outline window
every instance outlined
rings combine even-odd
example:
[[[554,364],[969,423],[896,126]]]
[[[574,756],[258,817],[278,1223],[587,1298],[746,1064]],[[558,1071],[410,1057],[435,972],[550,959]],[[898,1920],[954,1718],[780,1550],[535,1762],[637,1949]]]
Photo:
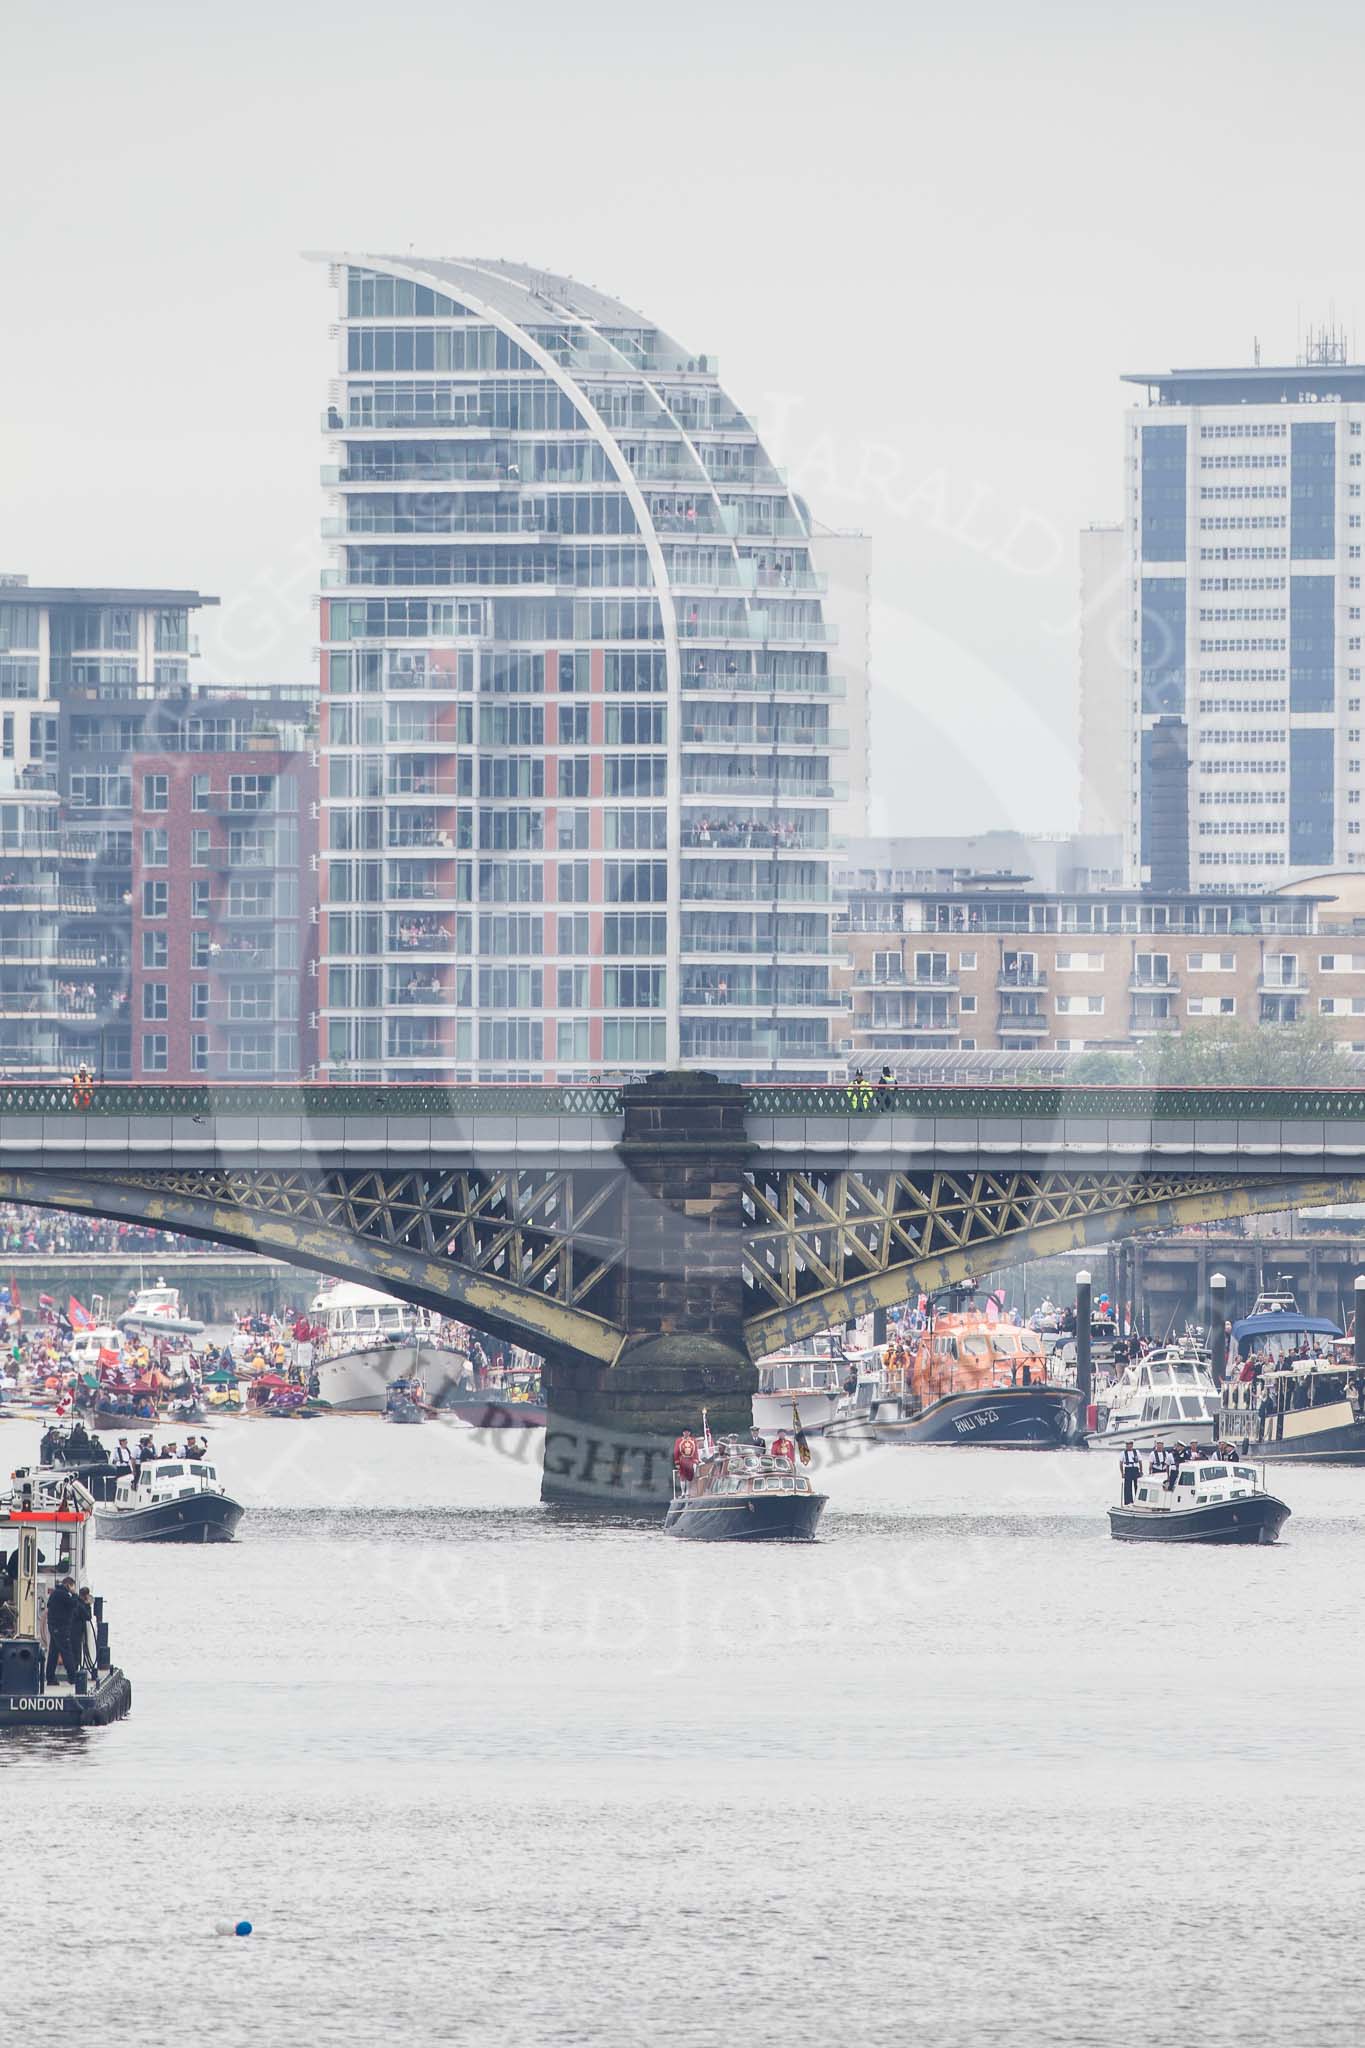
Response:
[[[142,964],[145,969],[157,970],[166,968],[168,964],[168,934],[163,930],[143,932],[142,937]]]
[[[165,812],[169,807],[169,776],[163,773],[144,774],[143,781],[143,810],[149,812]]]
[[[143,1033],[142,1038],[142,1068],[145,1073],[160,1073],[166,1071],[168,1063],[168,1039],[165,1033]]]
[[[208,1071],[209,1051],[209,1039],[207,1034],[197,1033],[191,1035],[191,1072],[202,1073]]]
[[[191,881],[191,908],[190,913],[192,918],[206,918],[210,916],[212,908],[209,880],[205,879],[197,879]]]
[[[977,1007],[977,997],[973,994],[961,995],[959,1007],[964,1014],[975,1014]]]
[[[573,851],[588,850],[590,843],[590,813],[587,809],[571,808],[560,808],[557,817],[557,846],[560,851]]]
[[[191,866],[208,866],[211,850],[211,837],[208,827],[196,827],[191,830],[190,859]]]
[[[165,1021],[169,1015],[168,996],[168,984],[160,981],[150,981],[143,984],[142,993],[142,1017],[144,1021]]]
[[[558,917],[558,938],[557,951],[560,956],[586,955],[590,948],[590,929],[589,918],[586,913],[573,913]]]
[[[169,863],[168,827],[160,826],[144,828],[142,839],[142,863],[144,867],[166,867]]]
[[[963,971],[975,971],[977,964],[977,955],[975,951],[963,952],[959,955],[959,968]]]
[[[557,794],[562,798],[574,798],[587,797],[590,793],[590,756],[562,756],[558,762]]]
[[[1192,1017],[1219,1016],[1234,1016],[1236,1012],[1236,998],[1232,996],[1216,995],[1190,996],[1187,1002],[1187,1014]]]
[[[205,772],[193,774],[191,782],[191,807],[194,811],[207,809],[210,796],[210,776]]]
[[[589,1024],[587,1020],[559,1020],[556,1029],[557,1058],[560,1062],[575,1061],[585,1061],[590,1057],[589,1046]]]
[[[662,1021],[607,1018],[603,1025],[603,1056],[605,1061],[613,1064],[656,1065],[665,1057],[665,1027]]]
[[[609,966],[603,969],[604,1007],[622,1009],[662,1008],[664,1003],[665,974],[662,968],[620,967]]]
[[[558,901],[562,903],[588,902],[590,898],[590,862],[561,861],[558,866]]]
[[[145,880],[142,886],[142,915],[146,918],[156,918],[165,917],[168,913],[169,883],[163,880]]]
[[[190,1016],[193,1021],[201,1021],[207,1019],[209,1012],[209,984],[200,982],[195,982],[190,985]]]
[[[560,968],[557,974],[557,1008],[562,1009],[580,1009],[587,1008],[589,977],[587,968]]]
[[[559,705],[558,710],[558,740],[561,745],[580,745],[590,743],[590,708],[586,705]]]

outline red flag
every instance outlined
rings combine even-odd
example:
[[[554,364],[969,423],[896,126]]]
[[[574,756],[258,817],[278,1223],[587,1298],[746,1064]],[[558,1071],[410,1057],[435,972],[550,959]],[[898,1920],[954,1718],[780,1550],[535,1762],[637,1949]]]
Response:
[[[69,1298],[68,1319],[73,1330],[83,1332],[92,1331],[95,1326],[92,1318],[73,1295]]]
[[[22,1320],[22,1305],[17,1278],[12,1275],[10,1285],[11,1309],[16,1319]]]
[[[99,1367],[116,1366],[120,1364],[120,1354],[115,1350],[102,1345],[99,1350],[97,1362]]]

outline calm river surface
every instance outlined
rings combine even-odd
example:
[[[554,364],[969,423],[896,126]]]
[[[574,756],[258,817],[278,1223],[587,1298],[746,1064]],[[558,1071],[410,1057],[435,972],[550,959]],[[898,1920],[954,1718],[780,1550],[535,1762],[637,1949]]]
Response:
[[[904,2044],[1346,2043],[1365,2017],[1361,1588],[1365,1555],[1365,1472],[1282,1473],[1294,1514],[1279,1547],[1249,1551],[1146,1550],[1111,1543],[1104,1514],[1117,1478],[1111,1458],[948,1449],[866,1451],[825,1474],[831,1503],[814,1547],[691,1546],[647,1530],[563,1524],[537,1506],[537,1435],[488,1440],[456,1426],[405,1430],[355,1419],[214,1429],[219,1470],[249,1509],[236,1545],[209,1549],[107,1546],[96,1552],[115,1653],[135,1685],[130,1719],[77,1737],[0,1736],[5,2036],[28,2041],[14,1998],[107,2044],[529,2044]],[[36,1453],[36,1426],[2,1423],[0,1473]],[[216,1935],[215,1922],[245,1914],[259,1931],[247,1942]]]

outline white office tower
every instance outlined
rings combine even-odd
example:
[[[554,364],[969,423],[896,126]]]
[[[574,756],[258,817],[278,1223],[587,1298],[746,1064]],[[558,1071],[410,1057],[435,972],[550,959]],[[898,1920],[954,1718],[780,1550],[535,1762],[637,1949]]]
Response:
[[[682,1064],[742,1078],[825,1075],[832,1063],[831,812],[848,785],[843,687],[808,518],[705,356],[690,353],[637,312],[571,279],[502,262],[336,257],[338,362],[327,411],[330,558],[320,609],[323,777],[321,1058],[324,1075],[391,1080],[563,1080]]]
[[[1145,387],[1147,403],[1127,413],[1125,523],[1129,570],[1129,684],[1135,767],[1129,825],[1144,880],[1165,891],[1266,889],[1335,866],[1361,862],[1361,568],[1365,366],[1348,363],[1344,340],[1315,335],[1299,364],[1129,375],[1124,381]]]

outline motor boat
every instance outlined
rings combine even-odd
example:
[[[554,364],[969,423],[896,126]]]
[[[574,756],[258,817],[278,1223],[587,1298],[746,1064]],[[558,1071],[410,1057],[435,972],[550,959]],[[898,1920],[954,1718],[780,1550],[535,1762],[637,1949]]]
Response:
[[[385,1420],[391,1423],[408,1426],[421,1424],[426,1420],[423,1410],[424,1391],[419,1381],[400,1379],[392,1382],[386,1391],[384,1411]]]
[[[866,1432],[877,1443],[977,1445],[1041,1449],[1059,1449],[1082,1441],[1079,1418],[1080,1395],[1074,1386],[1052,1383],[1039,1334],[974,1310],[937,1312],[931,1324],[888,1348],[884,1390],[872,1405]]]
[[[167,1285],[163,1279],[153,1286],[143,1286],[138,1289],[130,1306],[118,1320],[119,1328],[147,1335],[197,1335],[203,1332],[205,1323],[182,1312],[178,1288]]]
[[[788,1429],[799,1428],[807,1437],[822,1435],[838,1413],[850,1365],[834,1332],[821,1332],[807,1344],[791,1346],[758,1360],[759,1385],[751,1400],[753,1426],[767,1438]]]
[[[1218,1440],[1224,1433],[1220,1424],[1219,1395],[1201,1348],[1188,1338],[1157,1348],[1129,1364],[1103,1404],[1097,1405],[1100,1426],[1087,1437],[1091,1449],[1120,1449],[1129,1442],[1139,1449],[1150,1449],[1157,1441]]]
[[[324,1327],[325,1335],[312,1352],[312,1372],[316,1375],[319,1399],[336,1411],[382,1414],[387,1390],[394,1380],[420,1378],[434,1404],[456,1396],[469,1367],[463,1356],[438,1341],[435,1319],[425,1310],[352,1282],[339,1282],[318,1293],[310,1308],[311,1319]]]
[[[44,1479],[66,1476],[78,1479],[96,1502],[112,1497],[117,1478],[107,1448],[98,1436],[88,1432],[80,1419],[69,1425],[54,1423],[44,1432],[39,1445],[39,1471]]]
[[[1250,1315],[1232,1324],[1233,1360],[1223,1394],[1221,1433],[1241,1445],[1245,1455],[1276,1463],[1365,1464],[1365,1386],[1352,1361],[1340,1357],[1341,1331],[1330,1319],[1302,1315],[1291,1291],[1284,1287],[1259,1294]]]
[[[1192,1459],[1173,1473],[1150,1475],[1138,1481],[1133,1504],[1109,1508],[1111,1534],[1116,1540],[1230,1544],[1274,1543],[1291,1511],[1286,1504],[1267,1492],[1254,1465],[1215,1458]]]
[[[99,1506],[94,1517],[100,1537],[113,1541],[230,1542],[244,1513],[242,1505],[230,1498],[218,1480],[215,1466],[200,1456],[147,1459],[132,1473],[121,1473],[112,1502]]]
[[[68,1634],[71,1662],[53,1659],[55,1675],[47,1675],[51,1647],[47,1615],[57,1587],[69,1577],[79,1590],[90,1587],[89,1542],[94,1503],[88,1490],[71,1475],[24,1468],[14,1474],[11,1490],[0,1501],[0,1559],[5,1560],[8,1595],[0,1592],[0,1609],[7,1609],[0,1632],[0,1728],[66,1728],[107,1724],[129,1713],[132,1689],[125,1673],[111,1662],[103,1598],[96,1596]]]
[[[673,1451],[673,1492],[663,1526],[667,1533],[689,1540],[811,1540],[828,1497],[815,1493],[805,1472],[799,1468],[791,1439],[781,1435],[767,1452],[732,1435],[713,1442],[704,1430],[701,1445],[688,1433],[678,1439]]]

